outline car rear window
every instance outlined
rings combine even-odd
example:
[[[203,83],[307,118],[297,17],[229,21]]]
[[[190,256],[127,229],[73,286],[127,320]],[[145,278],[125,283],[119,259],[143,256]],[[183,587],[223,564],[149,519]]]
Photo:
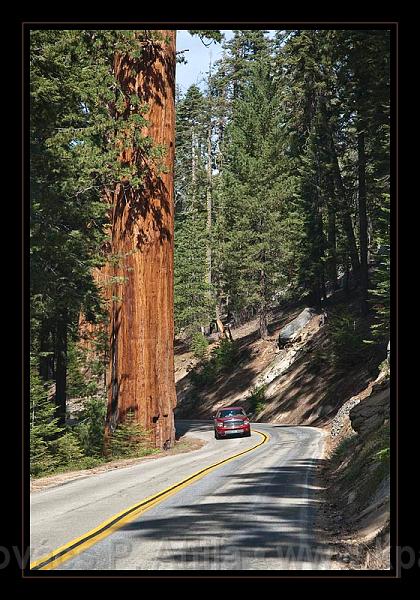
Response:
[[[240,409],[231,409],[229,410],[221,410],[219,413],[219,417],[223,418],[226,417],[240,415],[245,415],[245,414],[244,410]]]

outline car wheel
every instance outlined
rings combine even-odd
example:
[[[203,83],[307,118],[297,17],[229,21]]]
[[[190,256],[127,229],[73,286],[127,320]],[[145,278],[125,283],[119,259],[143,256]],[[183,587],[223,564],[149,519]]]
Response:
[[[220,437],[216,431],[215,432],[215,439],[218,440],[220,439]]]
[[[244,437],[250,437],[251,435],[251,431],[250,431],[246,433]]]

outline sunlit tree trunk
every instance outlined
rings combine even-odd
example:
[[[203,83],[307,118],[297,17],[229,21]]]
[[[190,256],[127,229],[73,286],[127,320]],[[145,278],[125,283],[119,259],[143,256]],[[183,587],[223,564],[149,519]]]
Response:
[[[141,188],[131,186],[129,181],[123,181],[116,186],[113,197],[111,253],[117,258],[112,268],[108,266],[108,275],[115,278],[112,289],[110,335],[110,359],[108,389],[107,429],[108,433],[132,411],[137,421],[147,429],[155,446],[167,448],[173,445],[175,437],[173,410],[176,404],[173,349],[174,334],[173,305],[174,200],[173,195],[173,171],[175,128],[174,88],[175,80],[175,30],[161,30],[162,40],[143,43],[140,57],[115,56],[114,73],[126,94],[137,95],[142,104],[148,104],[149,108],[144,115],[149,124],[141,132],[166,149],[163,172],[140,148],[127,147],[121,150],[120,160],[126,165],[136,164],[145,177]]]

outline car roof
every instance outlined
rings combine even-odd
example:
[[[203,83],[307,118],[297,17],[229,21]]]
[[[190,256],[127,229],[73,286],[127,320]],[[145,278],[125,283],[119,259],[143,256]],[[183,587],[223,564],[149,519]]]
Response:
[[[229,407],[224,407],[219,409],[219,411],[224,410],[239,409],[244,410],[242,406],[227,406]]]

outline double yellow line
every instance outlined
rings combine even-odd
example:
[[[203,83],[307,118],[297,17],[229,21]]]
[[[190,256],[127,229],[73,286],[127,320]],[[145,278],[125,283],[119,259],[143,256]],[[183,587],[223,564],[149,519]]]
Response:
[[[85,550],[111,534],[136,517],[150,509],[169,497],[200,479],[220,466],[254,450],[268,441],[269,436],[264,433],[257,431],[262,437],[262,441],[250,448],[204,468],[188,477],[156,494],[147,498],[136,504],[122,511],[81,536],[72,540],[40,559],[31,563],[30,570],[51,570],[55,568],[66,561],[71,559]]]

